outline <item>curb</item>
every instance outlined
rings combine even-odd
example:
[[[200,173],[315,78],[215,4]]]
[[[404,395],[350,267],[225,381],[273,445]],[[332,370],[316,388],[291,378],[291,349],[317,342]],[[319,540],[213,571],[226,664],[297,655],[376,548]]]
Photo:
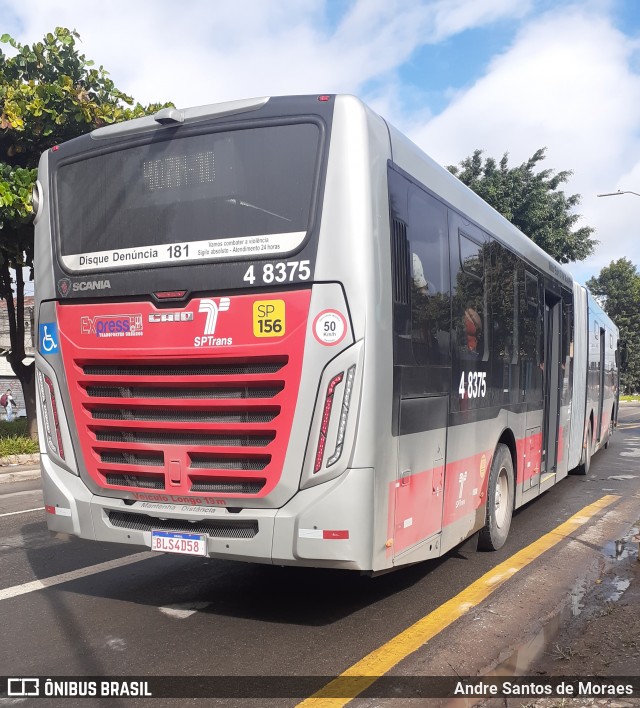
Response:
[[[40,461],[40,457],[39,453],[33,453],[31,454],[27,454],[11,455],[0,458],[0,468],[20,465],[35,465],[39,466]],[[0,469],[0,474],[4,470]]]
[[[0,485],[7,483],[40,479],[41,475],[39,468],[37,469],[33,469],[13,472],[0,469]]]
[[[0,484],[38,479],[40,478],[40,456],[37,454],[29,454],[13,455],[0,458]]]

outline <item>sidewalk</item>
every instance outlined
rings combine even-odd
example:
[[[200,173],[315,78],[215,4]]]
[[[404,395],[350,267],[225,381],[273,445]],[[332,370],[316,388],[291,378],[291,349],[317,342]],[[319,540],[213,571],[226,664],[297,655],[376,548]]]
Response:
[[[40,478],[40,467],[39,454],[29,454],[27,455],[16,455],[0,458],[0,484],[12,482],[31,480]]]
[[[495,675],[506,676],[522,675],[533,677],[632,677],[636,686],[640,683],[640,564],[639,559],[640,517],[621,538],[610,542],[605,549],[606,557],[597,574],[585,581],[571,593],[569,604],[557,618],[552,618],[532,640],[522,645],[508,660],[497,667]],[[640,705],[640,698],[603,696],[596,698],[517,698],[487,699],[473,703],[487,708],[580,708],[591,706],[602,708],[627,708]]]

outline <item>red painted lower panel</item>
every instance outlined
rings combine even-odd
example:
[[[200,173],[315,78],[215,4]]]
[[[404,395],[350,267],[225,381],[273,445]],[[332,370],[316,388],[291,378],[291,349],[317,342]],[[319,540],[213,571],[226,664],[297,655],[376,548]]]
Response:
[[[392,482],[389,487],[387,556],[396,555],[438,532],[485,505],[489,472],[491,467],[493,450],[487,450],[472,456],[446,464],[446,469],[442,467],[426,470],[412,475],[401,482]],[[540,472],[542,445],[542,434],[539,432],[516,441],[517,459],[516,484],[520,485],[527,479]],[[559,461],[564,453],[564,428],[559,429]],[[438,483],[444,473],[444,485]]]

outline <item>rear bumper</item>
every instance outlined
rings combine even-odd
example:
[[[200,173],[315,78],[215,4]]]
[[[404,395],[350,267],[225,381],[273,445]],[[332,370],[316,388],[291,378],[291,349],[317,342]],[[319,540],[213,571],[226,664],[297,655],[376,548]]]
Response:
[[[185,503],[166,503],[152,499],[125,504],[124,500],[94,495],[79,477],[59,467],[45,454],[40,458],[48,526],[51,531],[65,533],[92,540],[130,544],[151,548],[151,529],[184,523],[187,531],[192,523],[199,522],[213,529],[208,533],[207,548],[209,556],[253,562],[367,570],[372,569],[373,489],[373,469],[349,469],[338,478],[298,492],[281,509],[242,509],[233,513],[224,506],[194,506],[194,499],[185,499]]]

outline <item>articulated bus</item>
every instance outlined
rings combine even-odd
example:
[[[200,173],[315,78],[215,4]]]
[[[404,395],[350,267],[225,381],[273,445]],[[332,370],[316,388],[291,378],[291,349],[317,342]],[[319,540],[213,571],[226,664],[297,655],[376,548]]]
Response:
[[[137,545],[155,550],[267,563],[351,569],[373,573],[440,556],[473,534],[485,550],[504,545],[514,510],[557,483],[573,469],[586,473],[593,453],[607,445],[617,421],[618,329],[565,269],[394,128],[355,97],[330,95],[244,100],[183,110],[166,108],[151,116],[104,127],[47,151],[41,158],[36,194],[36,376],[43,486],[49,529],[83,538]]]

